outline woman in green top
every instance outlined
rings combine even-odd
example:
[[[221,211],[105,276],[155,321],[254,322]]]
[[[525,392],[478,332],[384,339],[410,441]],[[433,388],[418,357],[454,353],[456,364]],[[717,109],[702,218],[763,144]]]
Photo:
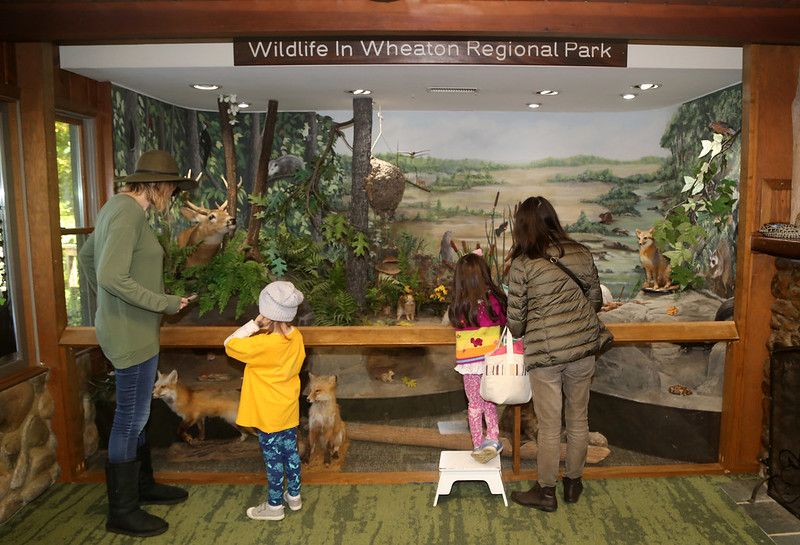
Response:
[[[99,345],[116,370],[116,407],[109,441],[106,474],[109,510],[106,527],[108,531],[141,537],[161,534],[169,528],[167,522],[140,509],[141,504],[171,504],[185,500],[188,495],[184,489],[155,483],[153,477],[150,453],[145,440],[144,429],[148,419],[159,354],[159,331],[162,313],[173,314],[184,308],[190,299],[164,293],[163,274],[163,250],[148,222],[145,212],[151,206],[158,210],[166,210],[173,194],[179,190],[196,188],[196,182],[180,175],[175,159],[166,152],[155,150],[143,153],[137,163],[135,173],[121,179],[122,187],[99,211],[94,232],[88,237],[79,254],[80,265],[86,279],[97,296],[95,327]]]

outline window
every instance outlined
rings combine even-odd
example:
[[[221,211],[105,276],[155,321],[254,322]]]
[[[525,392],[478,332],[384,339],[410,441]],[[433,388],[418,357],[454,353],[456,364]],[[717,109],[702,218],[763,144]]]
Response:
[[[0,101],[0,374],[5,375],[25,368],[24,351],[25,344],[22,329],[20,287],[19,283],[20,272],[15,245],[19,243],[19,238],[15,232],[14,188],[10,162],[10,148],[8,106]]]
[[[59,115],[55,125],[59,188],[60,227],[67,319],[67,326],[92,325],[94,304],[93,297],[85,282],[81,282],[77,257],[80,247],[91,232],[90,221],[90,203],[94,201],[87,179],[86,160],[87,153],[83,143],[91,141],[86,133],[91,131],[91,122]]]

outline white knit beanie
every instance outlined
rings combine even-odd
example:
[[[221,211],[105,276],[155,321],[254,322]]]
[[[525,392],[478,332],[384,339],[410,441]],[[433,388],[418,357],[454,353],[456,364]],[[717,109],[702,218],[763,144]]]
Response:
[[[260,294],[259,299],[259,311],[261,315],[268,319],[278,322],[291,322],[296,315],[298,306],[303,302],[304,298],[303,294],[298,290],[294,286],[291,282],[285,281],[277,281],[267,285]]]

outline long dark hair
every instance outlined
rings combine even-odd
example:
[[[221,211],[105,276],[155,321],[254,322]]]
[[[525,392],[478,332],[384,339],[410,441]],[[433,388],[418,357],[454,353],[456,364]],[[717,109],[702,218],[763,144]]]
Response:
[[[551,203],[544,197],[539,196],[526,199],[518,208],[516,213],[514,231],[515,242],[511,254],[512,259],[524,255],[532,259],[549,257],[547,251],[551,245],[558,249],[558,257],[562,257],[564,252],[562,242],[572,240],[561,225],[557,214]]]
[[[494,296],[500,304],[503,315],[507,306],[507,298],[504,291],[498,287],[492,279],[490,270],[487,263],[483,257],[473,253],[463,255],[455,264],[453,279],[453,299],[448,312],[448,317],[452,326],[457,328],[470,327],[475,327],[479,326],[477,317],[481,302],[489,318],[495,322],[501,317],[495,310],[491,302],[490,295]]]

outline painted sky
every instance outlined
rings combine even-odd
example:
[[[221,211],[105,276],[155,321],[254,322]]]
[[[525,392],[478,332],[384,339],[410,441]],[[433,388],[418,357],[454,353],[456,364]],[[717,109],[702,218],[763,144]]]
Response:
[[[567,157],[575,155],[594,155],[617,160],[634,160],[647,155],[668,156],[668,151],[660,148],[660,140],[666,126],[679,106],[665,109],[627,113],[459,112],[383,112],[383,131],[380,137],[377,111],[373,123],[373,153],[428,150],[427,155],[448,159],[476,159],[515,164],[551,157]],[[353,116],[352,112],[324,112],[339,122]],[[344,132],[348,142],[352,143],[352,128]],[[342,148],[338,152],[350,154],[349,150]]]

